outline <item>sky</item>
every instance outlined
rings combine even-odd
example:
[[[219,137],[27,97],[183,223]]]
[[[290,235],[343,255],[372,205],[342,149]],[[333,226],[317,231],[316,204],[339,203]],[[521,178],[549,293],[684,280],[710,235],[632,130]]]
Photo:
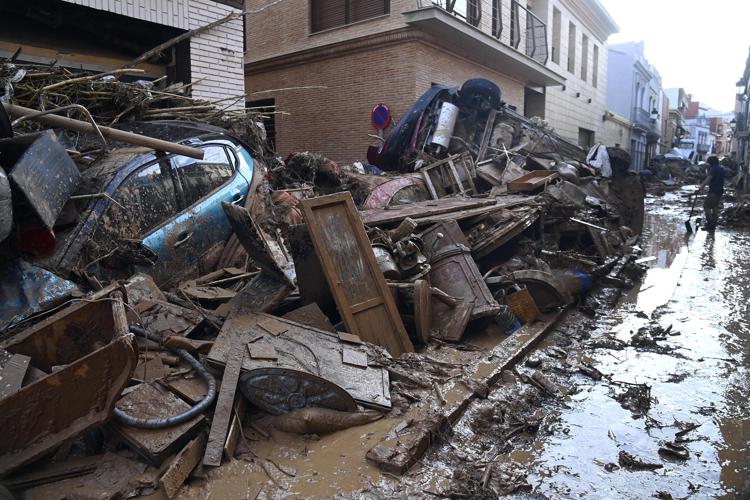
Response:
[[[736,82],[742,76],[750,45],[750,0],[600,0],[620,28],[620,32],[607,39],[610,44],[632,41],[644,41],[645,56],[661,75],[663,88],[681,87],[696,100],[712,108],[722,111],[732,111],[734,107]]]

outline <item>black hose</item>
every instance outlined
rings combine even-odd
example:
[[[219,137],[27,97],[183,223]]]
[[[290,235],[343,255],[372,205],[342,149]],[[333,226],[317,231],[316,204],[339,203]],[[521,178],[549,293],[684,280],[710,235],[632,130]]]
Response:
[[[181,358],[189,364],[207,384],[208,390],[203,399],[190,409],[177,415],[165,418],[145,419],[132,417],[116,407],[114,409],[114,417],[116,421],[122,424],[134,427],[149,429],[158,429],[165,428],[177,425],[193,418],[207,409],[213,402],[216,396],[216,382],[212,375],[208,373],[201,363],[185,350],[181,349],[169,349],[169,351]],[[129,326],[130,332],[138,336],[160,343],[162,339],[158,336],[138,326]]]

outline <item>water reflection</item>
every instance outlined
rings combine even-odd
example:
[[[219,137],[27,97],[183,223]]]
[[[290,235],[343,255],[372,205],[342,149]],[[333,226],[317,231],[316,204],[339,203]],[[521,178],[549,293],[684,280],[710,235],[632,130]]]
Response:
[[[640,352],[632,348],[621,351],[598,350],[593,354],[599,368],[616,380],[649,384],[655,401],[650,412],[652,426],[643,419],[635,419],[611,397],[609,384],[580,381],[584,388],[570,400],[570,408],[559,415],[561,431],[537,444],[539,452],[532,461],[530,479],[537,492],[553,498],[649,498],[663,491],[677,497],[750,498],[750,345],[750,275],[746,272],[750,254],[750,234],[720,229],[714,234],[701,231],[685,238],[685,213],[668,205],[681,203],[678,193],[655,201],[646,222],[643,256],[656,256],[640,288],[635,291],[632,299],[599,323],[599,334],[613,332],[622,340],[627,341],[640,326],[655,322],[665,327],[671,325],[678,334],[664,343],[674,347],[679,356]],[[674,439],[679,423],[701,424],[689,437],[690,458],[683,462],[669,462],[658,455],[659,445]],[[605,464],[616,463],[620,449],[647,461],[665,465],[657,472],[606,471]]]

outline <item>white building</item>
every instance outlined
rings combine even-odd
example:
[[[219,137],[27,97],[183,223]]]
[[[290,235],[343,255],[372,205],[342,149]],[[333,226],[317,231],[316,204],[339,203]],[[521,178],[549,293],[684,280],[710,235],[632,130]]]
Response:
[[[661,129],[662,123],[661,117],[664,97],[659,72],[645,59],[643,42],[629,42],[609,46],[608,65],[607,110],[622,117],[627,118],[630,123],[630,144],[621,146],[629,150],[632,160],[631,168],[637,172],[646,167],[650,159],[656,154],[662,133]]]
[[[543,95],[537,95],[530,89],[526,92],[526,115],[534,115],[532,105],[536,102],[542,103],[536,107],[543,109],[543,116],[561,136],[583,147],[589,147],[601,141],[604,133],[604,117],[607,86],[607,40],[610,35],[619,31],[619,27],[598,0],[528,0],[528,9],[546,24],[550,50],[547,67],[565,77],[565,85],[547,87]]]
[[[232,12],[241,13],[243,0],[35,0],[31,1],[0,1],[0,56],[9,57],[15,54],[18,61],[48,64],[54,60],[58,66],[104,71],[120,68],[143,53],[174,37],[223,18]],[[151,79],[166,77],[169,81],[190,84],[193,97],[215,101],[221,100],[228,105],[244,107],[243,34],[243,19],[239,17],[191,38],[136,66],[146,72],[140,77]]]

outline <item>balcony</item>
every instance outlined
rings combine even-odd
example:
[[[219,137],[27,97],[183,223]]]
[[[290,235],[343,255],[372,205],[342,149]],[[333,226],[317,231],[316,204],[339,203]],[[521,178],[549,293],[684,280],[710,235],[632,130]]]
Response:
[[[660,133],[658,126],[657,120],[651,118],[651,114],[646,110],[639,107],[634,107],[631,120],[635,127],[639,128],[645,132],[650,136],[654,136],[659,137]]]
[[[509,9],[505,3],[491,0],[415,0],[415,10],[403,12],[406,23],[434,36],[439,43],[454,51],[459,52],[480,64],[495,68],[508,75],[539,86],[562,85],[565,79],[545,66],[549,56],[548,49],[547,27],[545,23],[516,0],[511,0]]]
[[[709,152],[711,147],[707,144],[703,143],[700,143],[696,145],[696,149],[698,153],[700,153],[704,154]]]
[[[741,113],[736,113],[736,127],[735,131],[740,132],[747,133],[750,128],[748,125],[748,115],[745,113],[739,112]]]

